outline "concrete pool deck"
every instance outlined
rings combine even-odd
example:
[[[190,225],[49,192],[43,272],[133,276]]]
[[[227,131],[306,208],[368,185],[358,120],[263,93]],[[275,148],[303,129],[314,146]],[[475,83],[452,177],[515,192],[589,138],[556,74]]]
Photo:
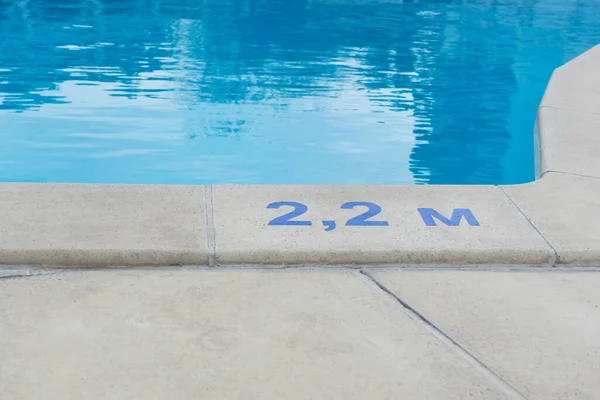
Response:
[[[137,269],[5,269],[0,286],[0,397],[4,400],[41,399],[383,399],[520,399],[542,400],[597,399],[600,392],[600,273],[597,268],[457,269],[366,268],[362,270],[343,268],[163,268]]]
[[[510,264],[547,266],[564,265],[600,265],[600,219],[594,218],[600,211],[600,139],[597,131],[600,127],[600,45],[554,71],[538,113],[538,129],[541,158],[541,178],[533,183],[509,186],[351,186],[329,185],[302,186],[236,185],[191,186],[47,184],[0,183],[0,263],[5,265],[78,266],[194,265],[198,266],[283,264],[288,265],[481,265]]]

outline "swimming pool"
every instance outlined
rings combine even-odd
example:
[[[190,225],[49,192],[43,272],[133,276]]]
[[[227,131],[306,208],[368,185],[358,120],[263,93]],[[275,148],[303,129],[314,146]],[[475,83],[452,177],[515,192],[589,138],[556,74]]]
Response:
[[[125,183],[323,183],[344,184],[385,183],[480,184],[519,183],[534,180],[533,128],[536,110],[552,70],[600,41],[600,3],[596,0],[445,1],[327,0],[103,0],[74,2],[70,0],[34,0],[19,2],[0,0],[0,173],[0,181]]]

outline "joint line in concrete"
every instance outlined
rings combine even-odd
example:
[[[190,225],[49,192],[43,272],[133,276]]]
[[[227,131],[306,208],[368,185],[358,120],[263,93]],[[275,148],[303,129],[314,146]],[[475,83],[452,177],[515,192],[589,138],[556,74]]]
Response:
[[[438,327],[428,319],[390,290],[366,270],[361,269],[360,273],[365,276],[379,288],[403,307],[408,316],[416,322],[420,324],[430,333],[435,337],[448,346],[459,356],[473,366],[476,370],[484,375],[506,394],[508,398],[522,400],[528,399],[514,387],[472,354],[450,336]]]
[[[213,200],[212,185],[208,185],[205,190],[205,208],[206,230],[207,243],[206,244],[207,248],[208,260],[208,265],[211,267],[217,265],[216,254],[216,244],[214,224],[213,204]]]
[[[549,241],[519,206],[509,195],[501,186],[497,186],[500,191],[504,194],[509,201],[523,216],[530,225],[542,238],[546,243],[548,247],[549,256],[547,264],[551,267],[555,267],[557,260],[557,252],[556,250]]]
[[[577,177],[593,179],[598,180],[600,179],[600,177],[598,177],[569,172],[553,170],[548,170],[547,172],[546,170],[542,176],[546,174],[547,173],[554,173],[571,176],[577,176]]]

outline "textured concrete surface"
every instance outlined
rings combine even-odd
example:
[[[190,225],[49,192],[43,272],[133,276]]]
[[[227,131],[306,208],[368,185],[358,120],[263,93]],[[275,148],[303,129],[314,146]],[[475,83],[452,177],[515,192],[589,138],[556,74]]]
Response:
[[[541,156],[541,172],[554,171],[573,173],[600,178],[600,135],[600,107],[599,114],[590,114],[574,111],[559,110],[554,108],[544,107],[538,111],[538,125],[540,130]]]
[[[44,184],[15,184],[3,183],[0,187],[0,263],[15,263],[65,265],[142,265],[205,264],[207,260],[204,203],[204,187],[190,186],[125,185],[66,185]]]
[[[228,186],[218,185],[213,187],[213,197],[216,255],[219,262],[225,264],[249,263],[268,264],[322,263],[326,264],[347,263],[368,264],[391,263],[446,263],[450,264],[497,263],[540,264],[548,262],[549,252],[547,244],[498,188],[489,186],[354,186],[325,185],[321,186]],[[438,221],[436,226],[426,226],[417,208],[433,208],[450,219],[454,209],[469,208],[480,226],[471,226],[464,220],[457,226],[448,226]],[[299,202],[307,206],[308,211],[296,220],[311,221],[311,226],[268,226],[269,221],[290,211],[291,207],[276,209],[266,208],[271,203],[280,201]],[[365,207],[342,209],[344,202],[371,202],[381,206],[382,212],[371,219],[377,221],[387,221],[390,226],[344,226],[347,220],[366,211]],[[335,220],[337,228],[326,232],[323,221]]]
[[[600,109],[600,73],[598,73],[600,62],[600,44],[566,64],[555,70],[541,102],[541,107],[551,107],[566,110],[578,111],[598,114]],[[585,142],[581,141],[581,145],[585,148]]]
[[[600,264],[600,219],[596,217],[600,212],[600,180],[558,173],[547,173],[541,180],[525,185],[504,186],[503,188],[556,250],[558,263],[573,264]]]
[[[529,399],[549,400],[580,399],[596,399],[600,397],[600,293],[600,272],[571,272],[567,273],[444,271],[369,271],[377,280],[455,340],[478,359],[515,387]]]
[[[467,357],[447,340],[442,340],[391,297],[358,271],[338,270],[136,270],[77,271],[34,277],[0,280],[0,398],[4,400],[29,399],[337,399],[486,399],[517,398],[506,384]]]

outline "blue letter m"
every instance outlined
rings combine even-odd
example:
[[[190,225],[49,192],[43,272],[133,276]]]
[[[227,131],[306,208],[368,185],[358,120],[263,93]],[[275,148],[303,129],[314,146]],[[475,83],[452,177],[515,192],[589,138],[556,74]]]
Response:
[[[461,219],[464,217],[467,222],[471,226],[481,226],[477,220],[473,214],[470,209],[458,208],[453,210],[451,218],[449,219],[445,217],[441,214],[435,210],[431,208],[418,208],[418,212],[419,212],[426,226],[437,226],[434,217],[444,224],[448,226],[459,226]]]

